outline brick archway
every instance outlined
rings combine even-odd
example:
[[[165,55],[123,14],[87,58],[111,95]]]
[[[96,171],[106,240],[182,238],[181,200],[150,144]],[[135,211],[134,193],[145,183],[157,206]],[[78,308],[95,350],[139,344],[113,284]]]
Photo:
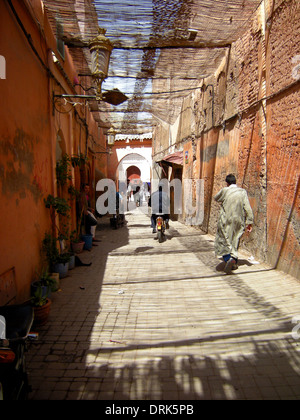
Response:
[[[136,166],[135,167],[134,165],[127,168],[127,180],[131,181],[130,182],[134,180],[140,179],[141,175],[141,173],[140,169]]]

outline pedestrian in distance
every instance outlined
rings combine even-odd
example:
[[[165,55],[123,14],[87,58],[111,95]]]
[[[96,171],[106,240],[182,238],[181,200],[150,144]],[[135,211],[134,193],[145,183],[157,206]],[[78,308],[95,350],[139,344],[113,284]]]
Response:
[[[251,208],[246,190],[242,188],[237,187],[236,182],[236,178],[233,174],[229,174],[225,179],[227,186],[223,188],[215,195],[214,199],[221,204],[220,212],[217,227],[217,231],[215,239],[215,252],[216,256],[222,256],[225,263],[224,271],[228,274],[233,270],[237,269],[238,253],[239,242],[241,237],[245,231],[250,232],[252,231],[253,219],[253,213]]]

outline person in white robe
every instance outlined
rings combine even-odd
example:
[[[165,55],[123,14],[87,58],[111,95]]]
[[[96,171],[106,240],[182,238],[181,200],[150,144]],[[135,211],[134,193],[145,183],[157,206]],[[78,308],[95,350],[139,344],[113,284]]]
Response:
[[[224,270],[228,275],[233,270],[237,268],[238,252],[239,242],[241,237],[245,231],[251,232],[253,223],[253,212],[251,208],[246,190],[242,188],[237,187],[236,183],[236,179],[233,174],[229,174],[226,178],[227,187],[223,188],[216,194],[214,198],[217,202],[221,203],[221,207],[217,227],[217,231],[215,239],[215,252],[216,256],[222,256],[226,264]]]

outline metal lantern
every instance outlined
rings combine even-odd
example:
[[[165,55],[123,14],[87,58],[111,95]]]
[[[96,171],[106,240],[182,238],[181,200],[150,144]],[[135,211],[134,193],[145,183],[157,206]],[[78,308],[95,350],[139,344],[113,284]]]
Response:
[[[89,48],[91,53],[92,63],[92,74],[93,78],[97,80],[97,85],[98,85],[96,97],[97,101],[102,99],[101,87],[103,80],[107,77],[108,73],[108,69],[110,57],[113,46],[109,39],[105,36],[106,30],[99,27],[98,30],[98,36],[92,40],[89,44]]]
[[[112,126],[107,132],[106,137],[107,135],[107,143],[108,147],[112,147],[113,146],[115,142],[115,138],[116,132]]]

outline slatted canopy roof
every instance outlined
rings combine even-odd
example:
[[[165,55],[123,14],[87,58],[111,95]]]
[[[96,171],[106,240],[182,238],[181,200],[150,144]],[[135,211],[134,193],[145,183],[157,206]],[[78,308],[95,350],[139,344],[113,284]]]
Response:
[[[69,47],[80,76],[80,84],[87,89],[92,85],[90,65],[91,59],[87,43],[98,34],[98,27],[107,29],[106,35],[114,45],[110,61],[108,77],[102,84],[102,92],[117,89],[127,96],[128,100],[116,106],[103,102],[90,101],[90,108],[98,115],[99,124],[108,125],[112,123],[120,134],[137,134],[151,132],[159,120],[173,125],[180,112],[183,98],[199,87],[201,80],[214,73],[229,47],[247,28],[247,23],[262,0],[43,0],[55,32],[57,34],[57,22],[61,23],[63,28],[63,39]],[[93,94],[93,89],[89,89],[88,94]]]

